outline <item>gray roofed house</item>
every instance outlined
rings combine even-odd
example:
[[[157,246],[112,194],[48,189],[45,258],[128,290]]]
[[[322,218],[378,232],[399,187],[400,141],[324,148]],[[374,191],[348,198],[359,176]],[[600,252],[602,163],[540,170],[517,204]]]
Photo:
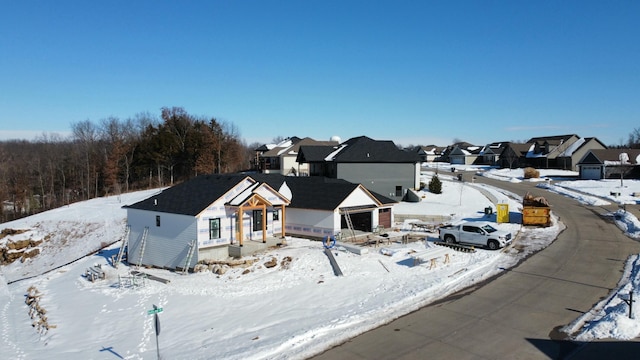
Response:
[[[442,146],[430,145],[425,146],[420,146],[412,150],[417,152],[422,162],[432,162],[443,161],[442,157],[446,147]]]
[[[556,166],[565,170],[579,171],[578,166],[578,162],[591,150],[598,150],[607,149],[607,146],[595,137],[588,137],[586,138],[580,138],[570,146],[566,147],[564,151],[557,156],[556,161]]]
[[[303,138],[293,137],[284,140],[279,143],[274,145],[261,147],[261,149],[268,148],[258,153],[258,170],[263,173],[270,174],[297,175],[304,176],[308,175],[308,165],[296,161],[300,146],[310,146],[314,145],[327,146],[337,145],[338,141],[318,141],[308,137]]]
[[[587,180],[630,178],[636,179],[640,178],[640,149],[594,149],[588,151],[577,164],[580,179]]]
[[[343,179],[350,182],[363,184],[366,188],[396,200],[401,200],[409,189],[417,190],[420,186],[420,167],[421,159],[417,152],[400,149],[391,141],[374,140],[365,136],[358,136],[350,139],[336,146],[300,146],[297,162],[309,164],[310,176],[323,176],[336,179]]]
[[[142,201],[126,206],[129,231],[127,256],[129,263],[173,269],[190,268],[203,259],[226,259],[229,255],[229,247],[241,247],[246,241],[266,243],[266,238],[279,237],[290,235],[313,238],[321,238],[341,232],[346,222],[345,216],[350,216],[354,230],[370,232],[378,226],[391,227],[395,201],[367,189],[361,185],[338,179],[329,179],[322,177],[299,177],[276,174],[219,174],[199,176],[164,190]]]
[[[497,160],[496,165],[502,168],[516,168],[523,167],[525,163],[524,160],[527,153],[532,145],[524,143],[507,142],[502,144],[502,150]]]
[[[531,147],[525,155],[525,161],[527,166],[531,166],[537,168],[557,168],[562,166],[557,163],[557,158],[566,151],[566,149],[581,138],[575,134],[568,134],[566,135],[557,135],[531,138],[527,142]]]

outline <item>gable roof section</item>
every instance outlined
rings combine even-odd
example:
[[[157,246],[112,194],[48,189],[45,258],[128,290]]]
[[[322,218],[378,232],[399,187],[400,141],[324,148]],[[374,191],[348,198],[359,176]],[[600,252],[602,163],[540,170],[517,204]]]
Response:
[[[449,156],[466,156],[471,154],[470,152],[464,149],[459,147],[460,146],[455,146],[451,152],[450,151]]]
[[[278,191],[286,182],[287,187],[291,190],[292,196],[289,207],[293,208],[326,210],[336,210],[342,202],[361,185],[352,183],[345,180],[322,177],[303,177],[285,176],[278,174],[253,174],[251,177],[259,181],[265,182]],[[396,203],[396,201],[371,191],[364,189],[381,205],[387,205]]]
[[[428,145],[426,146],[422,146],[421,149],[424,153],[431,155],[439,155],[443,153],[446,148],[447,147],[432,145]]]
[[[337,147],[333,146],[307,145],[304,145],[300,147],[296,160],[296,161],[300,163],[324,162],[326,157],[330,154],[335,151]]]
[[[236,206],[244,205],[252,199],[257,199],[268,204],[276,206],[281,205],[289,205],[290,201],[267,184],[255,181],[255,179],[250,179],[256,182],[229,201],[229,205]]]
[[[626,153],[629,157],[629,163],[633,165],[640,165],[636,160],[640,160],[638,158],[640,155],[640,149],[593,149],[588,152],[578,163],[578,165],[600,164],[605,164],[605,162],[619,162],[621,153]]]
[[[123,207],[128,208],[161,212],[189,215],[195,216],[211,204],[217,200],[243,180],[248,175],[236,174],[231,175],[225,174],[214,174],[210,175],[201,175],[189,180],[166,189],[159,193],[139,202]]]
[[[596,137],[587,137],[589,138],[584,138],[584,143],[583,143],[577,148],[576,148],[574,152],[579,150],[588,145],[596,143],[600,145],[603,148],[601,149],[605,149],[609,148]]]
[[[330,146],[337,145],[337,141],[318,141],[308,137],[302,138],[304,139],[294,138],[290,139],[279,144],[279,146],[275,147],[270,150],[263,153],[262,156],[265,157],[292,156],[297,155],[301,146]]]
[[[530,150],[531,146],[530,144],[522,143],[509,143],[509,145],[508,145],[516,154],[521,155],[525,154]]]
[[[565,135],[546,136],[540,137],[534,137],[527,141],[527,143],[531,144],[532,143],[537,143],[541,144],[546,142],[547,143],[551,145],[557,145],[561,144],[570,139],[573,137],[579,137],[575,134],[567,134]]]
[[[374,140],[365,136],[361,136],[352,138],[341,144],[341,149],[333,154],[332,157],[325,160],[341,163],[416,163],[420,162],[420,156],[415,152],[411,152],[399,149],[392,141],[386,141]]]

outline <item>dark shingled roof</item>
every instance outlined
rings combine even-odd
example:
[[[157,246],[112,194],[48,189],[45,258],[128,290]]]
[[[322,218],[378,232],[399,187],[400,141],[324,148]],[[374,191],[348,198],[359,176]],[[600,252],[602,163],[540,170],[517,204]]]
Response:
[[[334,161],[339,162],[388,162],[393,163],[402,162],[415,163],[420,161],[418,154],[414,152],[410,152],[399,149],[392,141],[382,141],[374,140],[365,136],[355,137],[344,142],[347,146],[335,156]]]
[[[292,193],[292,198],[289,207],[296,208],[327,210],[335,210],[341,202],[359,186],[344,180],[321,177],[299,177],[285,176],[278,174],[257,174],[224,174],[202,175],[167,189],[146,199],[131,205],[123,206],[127,208],[195,216],[201,212],[235,186],[243,179],[249,177],[261,183],[265,183],[278,191],[285,181]],[[377,193],[370,192],[382,204],[392,205],[395,201]]]
[[[303,177],[285,176],[277,174],[252,174],[251,177],[259,182],[265,182],[277,191],[285,181],[287,185],[291,190],[292,198],[289,207],[295,208],[329,210],[335,210],[344,200],[349,195],[360,185],[356,184],[340,179],[335,179],[317,176],[311,177]],[[369,191],[381,204],[392,204],[397,202],[374,192]]]
[[[159,193],[139,202],[123,207],[128,208],[195,216],[249,175],[237,174],[213,174],[211,175],[201,175],[166,189]]]
[[[572,137],[577,137],[577,135],[575,134],[566,134],[564,135],[547,136],[539,137],[534,137],[528,140],[527,143],[531,144],[532,143],[542,143],[546,142],[552,145],[557,145],[562,143],[567,140],[568,140]]]
[[[340,146],[332,146],[310,145],[304,145],[300,147],[296,162],[324,162],[326,157],[337,149]]]
[[[420,157],[416,152],[399,149],[392,141],[386,141],[374,140],[365,136],[361,136],[352,138],[337,146],[325,147],[317,147],[301,146],[299,160],[306,162],[324,162],[326,157],[337,149],[342,148],[334,157],[331,161],[339,163],[415,163],[420,162]]]
[[[605,161],[619,161],[621,153],[626,153],[629,157],[629,163],[633,165],[638,165],[636,162],[636,158],[640,157],[640,149],[634,149],[624,148],[622,149],[593,149],[588,152],[585,156],[579,163],[580,165],[587,164],[604,164]]]

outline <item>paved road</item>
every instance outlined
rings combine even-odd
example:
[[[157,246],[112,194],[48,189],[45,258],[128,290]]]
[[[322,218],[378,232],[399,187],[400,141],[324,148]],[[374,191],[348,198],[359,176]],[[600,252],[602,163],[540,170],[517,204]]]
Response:
[[[599,215],[612,209],[585,206],[559,195],[536,188],[529,183],[514,184],[478,177],[477,182],[484,182],[501,187],[520,195],[530,192],[534,195],[546,197],[552,205],[553,211],[567,227],[550,246],[489,282],[464,291],[398,319],[386,325],[361,335],[313,358],[319,360],[352,359],[581,359],[624,358],[632,353],[640,354],[640,342],[602,342],[583,344],[566,341],[558,329],[570,323],[606,296],[616,286],[628,255],[640,253],[640,243],[627,238],[617,227]]]

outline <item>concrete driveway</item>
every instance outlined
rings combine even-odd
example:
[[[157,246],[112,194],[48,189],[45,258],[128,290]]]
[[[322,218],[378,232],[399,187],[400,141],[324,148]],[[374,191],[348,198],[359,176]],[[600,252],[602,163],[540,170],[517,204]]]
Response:
[[[515,184],[477,177],[476,181],[500,187],[522,196],[528,192],[536,196],[545,196],[552,206],[552,210],[567,227],[550,246],[492,280],[465,290],[350,340],[315,357],[319,360],[332,359],[573,359],[634,358],[640,353],[640,342],[603,341],[585,344],[565,340],[566,335],[558,331],[608,295],[620,279],[625,261],[630,255],[640,253],[640,243],[625,236],[615,225],[600,215],[616,208],[587,207],[574,200],[540,189],[527,182]]]

